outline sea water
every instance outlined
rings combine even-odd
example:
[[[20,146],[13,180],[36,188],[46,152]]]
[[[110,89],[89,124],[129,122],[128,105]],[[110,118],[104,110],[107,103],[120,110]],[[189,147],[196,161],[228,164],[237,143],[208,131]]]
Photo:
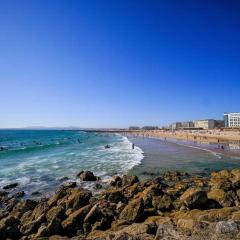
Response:
[[[37,191],[42,193],[52,191],[60,184],[62,179],[67,177],[74,180],[77,173],[83,170],[88,170],[93,171],[95,175],[99,176],[104,180],[115,174],[125,174],[134,166],[139,164],[143,157],[143,153],[141,149],[136,147],[132,150],[132,143],[125,137],[118,134],[98,133],[93,133],[81,131],[25,130],[0,130],[0,147],[2,147],[2,151],[0,151],[0,188],[9,183],[14,182],[19,182],[18,192],[23,189],[28,196]],[[104,148],[107,144],[111,148]]]

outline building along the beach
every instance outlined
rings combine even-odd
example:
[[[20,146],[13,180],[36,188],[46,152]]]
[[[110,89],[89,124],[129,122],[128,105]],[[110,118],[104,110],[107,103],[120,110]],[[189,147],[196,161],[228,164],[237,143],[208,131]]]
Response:
[[[191,121],[186,121],[181,123],[182,126],[180,127],[185,128],[194,128],[194,123]]]
[[[224,121],[225,127],[230,128],[240,128],[240,112],[237,113],[237,112],[233,113],[224,113]]]
[[[172,130],[177,130],[181,128],[182,127],[182,123],[180,122],[176,122],[174,123],[170,125],[169,124],[169,129]]]
[[[215,127],[215,120],[213,119],[208,119],[204,120],[200,120],[194,121],[194,127],[197,128],[201,128],[206,130],[209,129],[214,129]]]

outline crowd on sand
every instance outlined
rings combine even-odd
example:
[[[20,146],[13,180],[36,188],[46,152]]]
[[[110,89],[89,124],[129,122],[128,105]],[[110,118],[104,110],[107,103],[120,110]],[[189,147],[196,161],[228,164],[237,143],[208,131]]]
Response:
[[[0,239],[17,239],[26,240],[30,239],[53,240],[144,240],[196,240],[206,239],[210,240],[227,239],[240,239],[240,169],[233,170],[223,170],[219,172],[213,172],[209,175],[192,175],[181,172],[167,172],[161,176],[143,182],[139,180],[137,176],[113,176],[107,187],[102,189],[97,195],[89,190],[82,188],[74,181],[69,181],[62,183],[53,195],[47,198],[29,199],[22,198],[24,194],[23,192],[16,193],[17,185],[13,183],[5,186],[0,192]],[[97,190],[101,189],[102,185],[101,179],[89,171],[82,171],[75,177],[81,182],[90,181],[94,183]]]
[[[240,131],[235,130],[229,131],[218,129],[215,129],[211,130],[176,130],[172,131],[168,130],[133,130],[122,132],[122,134],[129,135],[131,135],[141,137],[147,137],[166,138],[171,138],[183,140],[196,141],[200,142],[217,143],[228,143],[239,144],[240,146]]]

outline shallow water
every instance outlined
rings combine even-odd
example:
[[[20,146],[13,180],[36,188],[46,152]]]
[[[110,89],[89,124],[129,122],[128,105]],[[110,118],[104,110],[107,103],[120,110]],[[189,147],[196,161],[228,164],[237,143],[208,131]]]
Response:
[[[135,165],[139,164],[143,156],[141,149],[136,148],[132,151],[132,145],[127,138],[117,134],[89,133],[81,131],[40,131],[20,130],[16,131],[10,130],[0,130],[0,144],[5,150],[0,152],[0,188],[5,185],[11,182],[17,182],[21,185],[17,189],[18,191],[23,190],[28,194],[36,191],[45,192],[49,192],[53,190],[61,183],[60,179],[66,176],[70,178],[75,179],[76,174],[82,170],[88,170],[92,171],[97,175],[105,179],[114,174],[124,174]],[[106,150],[104,146],[108,144],[112,147]]]
[[[158,174],[163,173],[167,171],[173,171],[175,170],[198,174],[209,174],[211,171],[225,169],[232,169],[240,167],[240,156],[232,156],[230,152],[226,151],[222,151],[215,149],[215,145],[204,144],[196,143],[192,143],[184,141],[180,141],[169,139],[167,141],[159,139],[150,138],[132,137],[128,138],[144,151],[144,158],[141,163],[141,164],[134,167],[130,170],[130,174],[135,174],[143,178],[148,178]]]

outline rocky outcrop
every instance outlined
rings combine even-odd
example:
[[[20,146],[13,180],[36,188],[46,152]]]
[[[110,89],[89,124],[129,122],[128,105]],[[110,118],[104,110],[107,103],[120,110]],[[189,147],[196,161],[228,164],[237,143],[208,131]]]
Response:
[[[96,181],[98,180],[98,176],[97,178],[91,171],[82,171],[78,173],[77,176],[79,178],[83,181]]]
[[[239,239],[240,233],[240,170],[213,172],[209,177],[194,176],[178,172],[171,172],[145,182],[140,182],[136,176],[115,176],[111,182],[109,188],[102,191],[94,197],[89,190],[77,187],[75,182],[63,183],[52,197],[38,200],[21,200],[21,194],[12,195],[4,191],[0,191],[0,233],[1,239],[50,239],[55,240],[59,239],[110,240],[156,240],[161,239],[196,240]],[[83,172],[78,176],[83,179],[97,179],[92,173]]]

